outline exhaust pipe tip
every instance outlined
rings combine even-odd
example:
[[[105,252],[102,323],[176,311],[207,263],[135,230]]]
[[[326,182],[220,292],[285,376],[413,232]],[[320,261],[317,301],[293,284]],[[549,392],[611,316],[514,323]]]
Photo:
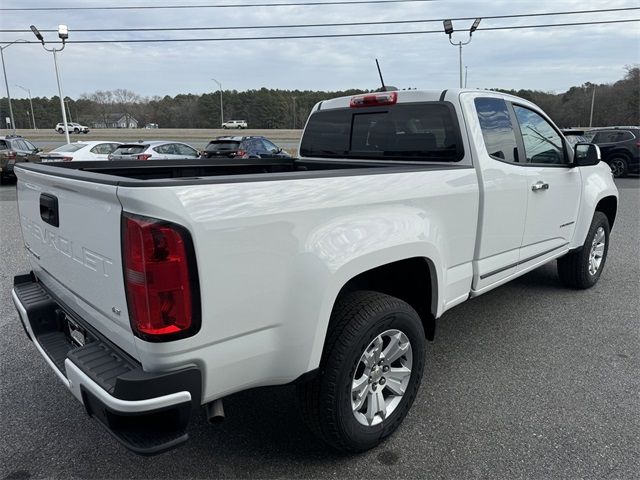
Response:
[[[225,416],[224,409],[222,399],[217,399],[216,401],[210,402],[205,405],[205,410],[208,422],[211,424],[218,424],[224,422]]]

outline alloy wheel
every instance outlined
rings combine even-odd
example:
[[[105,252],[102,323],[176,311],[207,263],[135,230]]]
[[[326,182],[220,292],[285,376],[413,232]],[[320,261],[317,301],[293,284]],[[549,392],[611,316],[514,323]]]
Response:
[[[410,381],[413,362],[412,346],[408,338],[401,330],[392,329],[379,334],[367,347],[359,360],[352,380],[351,391],[351,401],[353,413],[358,422],[365,426],[377,425],[390,416],[400,403],[404,395]]]
[[[603,227],[598,227],[594,236],[591,247],[589,257],[589,267],[588,265],[589,274],[593,276],[597,273],[602,263],[603,258],[605,249],[606,241],[606,237],[605,232]]]

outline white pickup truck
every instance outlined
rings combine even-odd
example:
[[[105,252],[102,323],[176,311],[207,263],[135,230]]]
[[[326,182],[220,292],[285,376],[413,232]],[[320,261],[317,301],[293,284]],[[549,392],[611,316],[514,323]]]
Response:
[[[372,448],[399,427],[418,392],[425,360],[425,341],[433,339],[436,320],[453,307],[555,259],[563,283],[579,290],[595,285],[603,270],[619,197],[608,165],[599,162],[598,147],[586,143],[571,147],[540,108],[520,98],[489,91],[447,90],[383,92],[322,101],[313,108],[300,143],[300,158],[227,162],[191,159],[178,162],[72,162],[44,165],[16,164],[19,211],[24,242],[33,270],[14,279],[13,299],[26,333],[60,380],[100,423],[131,450],[148,454],[166,450],[186,441],[191,410],[204,406],[210,421],[223,417],[222,398],[253,387],[296,383],[302,408],[311,429],[333,447],[352,452]]]

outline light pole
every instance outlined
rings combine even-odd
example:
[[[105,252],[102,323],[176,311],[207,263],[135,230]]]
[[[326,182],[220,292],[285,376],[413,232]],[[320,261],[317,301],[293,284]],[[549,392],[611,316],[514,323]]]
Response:
[[[32,99],[30,91],[30,89],[17,84],[15,85],[19,88],[20,88],[28,93],[29,101],[30,102],[31,118],[34,131],[35,130],[37,130],[33,108]]]
[[[44,38],[37,28],[32,24],[30,28],[38,40],[41,41],[43,48],[47,51],[53,53],[55,70],[56,74],[59,96],[65,134],[67,143],[71,143],[69,135],[67,118],[62,94],[62,90],[57,61],[57,52],[62,51],[65,47],[66,43],[65,42],[68,37],[68,27],[65,25],[58,25],[58,35],[62,42],[62,47],[58,49],[54,47],[50,49],[46,48]]]
[[[460,88],[463,88],[463,76],[462,69],[463,71],[462,52],[462,47],[470,43],[471,41],[473,32],[476,31],[481,21],[481,18],[476,18],[469,30],[469,39],[465,42],[459,41],[458,43],[454,43],[451,38],[454,31],[452,23],[450,19],[443,21],[444,28],[445,34],[449,35],[449,40],[452,45],[459,47],[459,70]]]
[[[26,40],[19,39],[0,47],[0,56],[2,63],[3,70],[6,90],[9,106],[11,125],[14,133],[16,131],[13,112],[8,82],[6,70],[3,53],[5,49],[14,44],[19,43],[26,42]]]
[[[72,123],[72,116],[70,110],[69,104],[69,100],[67,99],[65,99],[64,102],[66,106],[68,112],[69,122]]]
[[[223,99],[222,86],[221,82],[220,82],[214,78],[211,79],[218,84],[220,95],[220,116],[221,120],[220,123],[221,123],[220,127],[222,127],[222,123],[224,123],[223,108]]]

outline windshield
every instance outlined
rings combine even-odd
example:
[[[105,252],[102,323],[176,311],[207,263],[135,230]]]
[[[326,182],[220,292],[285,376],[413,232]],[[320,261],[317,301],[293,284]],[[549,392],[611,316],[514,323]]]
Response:
[[[216,141],[214,142],[210,142],[206,147],[206,151],[210,152],[227,151],[234,151],[238,149],[240,145],[240,142],[230,141]]]
[[[113,153],[113,155],[132,155],[141,153],[147,149],[149,145],[120,145]]]
[[[380,108],[340,109],[321,111],[313,114],[310,118],[301,142],[301,155],[310,157],[333,158],[344,158],[405,161],[442,161],[451,162],[461,160],[463,154],[458,125],[453,111],[447,103],[404,104]]]
[[[54,152],[62,152],[67,153],[74,152],[83,148],[87,145],[85,144],[80,144],[75,143],[71,144],[67,144],[59,147],[51,151]]]

